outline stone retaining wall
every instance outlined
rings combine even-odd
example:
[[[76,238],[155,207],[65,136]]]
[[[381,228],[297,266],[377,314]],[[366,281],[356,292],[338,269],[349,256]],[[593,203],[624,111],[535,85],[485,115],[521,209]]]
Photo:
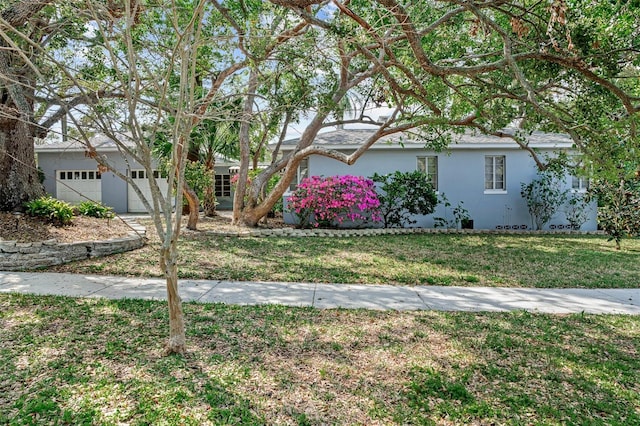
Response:
[[[346,237],[361,237],[381,235],[424,234],[490,234],[545,235],[575,235],[584,234],[599,235],[604,233],[601,231],[579,231],[575,230],[555,231],[499,230],[427,228],[379,228],[357,229],[307,229],[285,228],[277,228],[273,229],[243,229],[236,231],[207,231],[206,235],[229,237]]]
[[[97,257],[134,250],[143,246],[146,242],[146,229],[135,222],[126,221],[132,229],[128,236],[101,241],[89,241],[69,243],[60,243],[54,240],[30,243],[19,243],[15,241],[0,241],[0,270],[10,271],[15,270],[33,269],[51,266],[88,258]]]

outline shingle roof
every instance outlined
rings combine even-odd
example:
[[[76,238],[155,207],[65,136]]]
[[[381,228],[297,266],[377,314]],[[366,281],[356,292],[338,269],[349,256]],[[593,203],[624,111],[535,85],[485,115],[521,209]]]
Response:
[[[84,152],[86,149],[86,145],[82,142],[72,140],[64,142],[59,142],[40,144],[35,145],[36,152]],[[117,146],[113,139],[110,138],[105,135],[97,135],[90,138],[91,145],[99,152],[113,152],[118,151]],[[134,147],[134,143],[130,141],[123,142],[130,147]]]
[[[68,141],[64,142],[58,142],[35,145],[35,152],[40,153],[44,153],[48,152],[53,153],[76,152],[84,152],[87,150],[86,146],[83,142],[75,141]],[[100,153],[119,152],[118,146],[114,140],[104,135],[97,135],[90,138],[91,145]],[[221,155],[216,155],[216,163],[223,164],[235,164],[239,162],[235,159],[227,158]],[[126,139],[123,143],[128,147],[134,149],[136,144],[130,139]]]
[[[367,139],[373,135],[376,129],[341,129],[318,134],[315,139],[313,144],[318,146],[335,147],[336,149],[361,146]],[[489,147],[494,146],[519,148],[511,138],[484,135],[479,133],[468,132],[460,135],[452,135],[452,144],[448,147],[453,149],[457,148]],[[573,145],[572,141],[567,135],[555,133],[534,132],[526,137],[530,146],[538,148],[569,148]],[[397,133],[380,138],[371,148],[380,149],[407,146],[416,148],[425,146],[425,140],[412,133]],[[282,149],[292,148],[297,145],[299,138],[294,138],[283,141]],[[505,133],[515,132],[515,129],[504,129]]]

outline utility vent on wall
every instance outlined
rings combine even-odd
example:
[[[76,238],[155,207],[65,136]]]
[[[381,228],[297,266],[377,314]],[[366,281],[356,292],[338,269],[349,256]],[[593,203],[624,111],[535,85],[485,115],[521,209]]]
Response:
[[[378,123],[382,123],[386,122],[389,118],[389,116],[387,115],[382,115],[378,117]]]

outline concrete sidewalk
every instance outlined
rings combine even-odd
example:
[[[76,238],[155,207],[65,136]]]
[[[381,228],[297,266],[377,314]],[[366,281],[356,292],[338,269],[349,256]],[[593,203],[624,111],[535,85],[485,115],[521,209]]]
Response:
[[[441,287],[429,286],[407,287],[383,285],[365,285],[221,281],[199,280],[180,280],[180,293],[184,301],[246,305],[275,304],[300,307],[333,308],[360,308],[380,310],[414,310],[469,311],[475,312],[525,310],[534,312],[549,313],[640,314],[640,289],[535,289],[480,287]],[[89,297],[144,299],[162,300],[166,298],[165,280],[160,279],[134,278],[72,274],[0,272],[0,293],[16,293]]]

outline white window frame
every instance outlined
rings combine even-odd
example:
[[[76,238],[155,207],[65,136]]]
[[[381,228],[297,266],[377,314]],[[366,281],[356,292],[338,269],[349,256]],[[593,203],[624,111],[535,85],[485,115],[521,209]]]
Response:
[[[484,162],[484,194],[503,194],[507,193],[506,178],[506,155],[486,155]],[[502,172],[501,176],[498,172],[497,161],[498,159],[502,159]],[[501,178],[502,187],[497,186],[499,181],[498,177],[502,177]]]
[[[101,173],[95,169],[93,170],[57,170],[57,180],[64,180],[68,181],[73,180],[84,180],[82,181],[91,180],[101,180]]]
[[[590,184],[590,180],[587,176],[576,174],[571,173],[570,175],[571,183],[570,181],[571,188],[571,192],[576,193],[585,193],[588,191]],[[570,167],[577,171],[582,168],[583,164],[583,160],[580,156],[576,155],[570,155],[569,158],[570,162],[569,163]]]
[[[148,179],[148,174],[145,169],[129,169],[129,177],[134,180],[139,180]],[[152,172],[155,179],[161,178],[167,180],[168,176],[166,172],[158,170],[159,169],[154,169]]]
[[[231,197],[232,193],[231,176],[230,174],[216,174],[215,177],[214,192],[216,197]]]
[[[589,179],[586,177],[582,176],[578,176],[572,175],[571,178],[571,186],[572,192],[579,193],[586,193],[589,187]]]
[[[295,178],[292,181],[289,186],[289,191],[294,192],[297,188],[298,184],[304,179],[309,177],[309,160],[307,156],[300,162],[297,169]]]
[[[437,193],[439,181],[438,176],[438,156],[432,155],[425,156],[417,156],[417,170],[424,172],[427,176],[429,181],[432,185],[433,188]],[[429,164],[431,161],[431,165]]]

